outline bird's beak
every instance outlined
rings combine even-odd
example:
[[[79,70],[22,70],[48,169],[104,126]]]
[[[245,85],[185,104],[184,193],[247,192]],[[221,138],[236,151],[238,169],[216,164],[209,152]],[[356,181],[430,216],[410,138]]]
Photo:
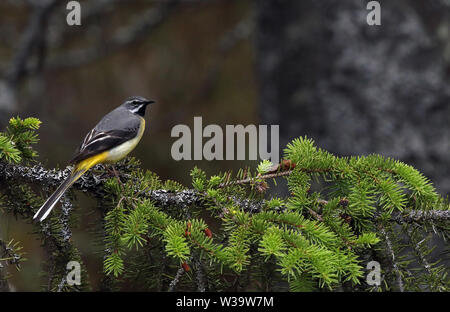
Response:
[[[155,101],[153,100],[147,100],[145,103],[145,105],[147,105],[155,103]]]

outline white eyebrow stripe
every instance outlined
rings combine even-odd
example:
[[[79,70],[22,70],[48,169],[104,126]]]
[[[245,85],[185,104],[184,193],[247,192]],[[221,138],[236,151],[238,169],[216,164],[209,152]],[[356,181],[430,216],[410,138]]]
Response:
[[[130,109],[130,112],[135,113],[139,111],[142,107],[144,105],[139,105],[138,107],[134,109]]]

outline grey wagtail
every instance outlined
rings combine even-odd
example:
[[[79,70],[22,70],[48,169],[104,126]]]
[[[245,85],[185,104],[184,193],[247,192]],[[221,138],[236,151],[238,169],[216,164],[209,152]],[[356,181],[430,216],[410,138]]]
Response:
[[[147,105],[155,102],[139,96],[135,96],[127,99],[123,104],[104,116],[96,126],[87,134],[75,155],[70,162],[74,167],[69,177],[61,184],[36,213],[33,218],[42,221],[46,218],[68,188],[87,171],[92,167],[100,163],[113,163],[123,158],[133,150],[140,140],[143,134],[145,126],[145,122],[144,117]]]

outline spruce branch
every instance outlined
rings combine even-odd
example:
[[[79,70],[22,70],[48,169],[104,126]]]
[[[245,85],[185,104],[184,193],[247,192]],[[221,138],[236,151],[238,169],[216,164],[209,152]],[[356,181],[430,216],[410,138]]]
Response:
[[[173,291],[180,282],[182,274],[193,269],[197,289],[202,292],[213,283],[209,280],[215,275],[210,270],[206,276],[202,261],[207,258],[211,267],[224,269],[239,277],[241,273],[250,274],[252,261],[256,258],[265,263],[271,259],[278,268],[279,278],[286,279],[294,289],[302,289],[302,282],[296,282],[304,273],[321,288],[332,288],[349,281],[354,285],[361,283],[364,271],[359,261],[363,251],[383,240],[397,288],[401,291],[410,290],[415,277],[402,259],[399,240],[386,229],[390,222],[397,222],[405,227],[423,223],[426,228],[431,224],[435,231],[446,231],[449,214],[447,204],[435,191],[433,186],[420,172],[405,164],[376,155],[361,157],[339,158],[315,147],[312,140],[300,138],[287,146],[285,160],[274,166],[268,161],[264,161],[257,167],[257,174],[252,174],[249,168],[241,169],[233,181],[230,172],[207,177],[205,172],[195,167],[191,172],[193,189],[188,189],[173,181],[162,182],[156,174],[142,170],[130,159],[118,164],[119,180],[106,173],[104,166],[99,165],[85,175],[73,186],[100,199],[106,212],[105,227],[106,256],[104,260],[104,271],[106,275],[113,272],[116,278],[123,273],[124,278],[137,271],[137,254],[130,255],[129,250],[144,248],[145,253],[159,252],[168,257],[165,268],[181,264],[169,286],[169,291]],[[70,168],[47,170],[40,165],[26,166],[18,164],[8,164],[3,161],[0,165],[0,182],[10,186],[38,183],[45,189],[58,185],[70,174]],[[42,226],[53,236],[45,242],[63,247],[70,241],[69,214],[72,209],[71,203],[64,198],[61,216],[53,216],[52,227]],[[264,194],[268,186],[265,180],[286,177],[290,195],[285,198],[265,199]],[[446,289],[445,272],[434,263],[423,262],[425,253],[418,255],[432,276],[433,289]],[[60,290],[66,288],[60,271],[54,272],[50,270],[49,288]],[[222,224],[218,233],[213,235],[204,219],[197,217],[202,213],[210,213],[210,217]],[[313,179],[330,184],[330,192],[314,191]],[[34,202],[18,212],[28,218],[28,206],[38,206]],[[156,241],[162,248],[151,251],[149,244]],[[7,191],[6,197],[17,197],[17,192]],[[53,257],[54,265],[58,257],[65,258],[62,253]],[[147,266],[148,271],[153,273],[153,266]],[[20,209],[13,205],[10,211]],[[135,265],[130,271],[129,264]]]
[[[393,219],[401,223],[405,222],[409,223],[413,222],[434,221],[446,221],[450,220],[450,210],[410,210],[400,214]]]
[[[274,178],[286,176],[291,174],[293,170],[290,170],[286,171],[281,171],[279,172],[262,175],[257,176],[252,178],[248,178],[239,180],[222,183],[218,187],[222,188],[234,185],[241,185],[254,183],[258,181],[259,179],[263,180],[272,179]]]
[[[81,286],[75,285],[71,286],[66,283],[68,271],[67,264],[71,261],[76,261],[83,264],[77,249],[71,240],[72,234],[70,227],[70,215],[73,208],[71,201],[66,193],[62,199],[62,207],[60,216],[54,216],[42,223],[39,223],[39,228],[38,232],[42,238],[44,250],[46,251],[47,260],[45,265],[47,268],[47,291],[78,291],[83,289],[87,289],[88,280],[87,276],[83,276]],[[84,274],[83,270],[81,273]]]
[[[207,276],[205,275],[205,271],[203,267],[203,264],[201,260],[198,256],[194,256],[193,258],[193,262],[194,270],[196,276],[197,288],[199,292],[205,292],[206,290],[207,280]]]
[[[30,166],[19,164],[9,164],[0,160],[0,183],[2,180],[23,181],[29,183],[37,183],[47,186],[57,186],[61,183],[70,175],[71,169],[70,167],[63,169],[47,169],[41,165],[37,164]],[[140,190],[138,194],[154,201],[158,207],[164,208],[173,207],[188,207],[194,205],[203,206],[204,202],[204,193],[191,189],[179,191],[160,190]],[[91,194],[102,199],[105,194],[104,189],[104,185],[111,177],[105,173],[105,167],[102,165],[98,165],[84,175],[74,184],[74,188]],[[405,210],[403,213],[393,216],[393,220],[402,223],[407,222],[440,221],[448,221],[450,218],[450,210]],[[266,200],[252,200],[232,197],[233,202],[245,211],[254,212],[258,212],[264,207],[267,202]],[[124,180],[130,179],[130,175],[122,172],[128,172],[131,166],[126,163],[121,163],[116,167],[119,171],[119,177]],[[246,179],[237,181],[241,184],[251,183],[252,179]],[[328,200],[318,199],[317,203],[323,205],[328,204]],[[267,179],[278,177],[276,173],[263,177]],[[293,171],[285,171],[286,176]],[[220,185],[221,188],[229,185]]]
[[[427,240],[425,238],[418,242],[417,243],[413,241],[413,231],[411,228],[407,228],[406,233],[407,231],[409,241],[411,245],[412,245],[415,252],[427,273],[428,274],[432,274],[431,267],[430,263],[428,261],[423,253],[421,249],[421,245]]]
[[[185,269],[182,267],[180,267],[177,272],[174,278],[170,283],[169,285],[168,292],[173,292],[177,284],[179,283],[180,279],[185,272]]]
[[[404,292],[404,283],[403,281],[401,272],[399,268],[393,248],[393,243],[392,245],[391,239],[386,230],[384,226],[380,224],[380,232],[384,237],[386,245],[386,250],[389,256],[389,259],[393,269],[396,276],[397,284],[397,286],[400,292]]]

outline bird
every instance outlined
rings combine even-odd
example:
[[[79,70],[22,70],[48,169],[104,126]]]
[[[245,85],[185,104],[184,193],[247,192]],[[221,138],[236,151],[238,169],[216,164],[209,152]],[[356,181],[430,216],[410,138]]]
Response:
[[[74,166],[69,176],[65,179],[34,215],[32,220],[38,220],[41,222],[46,219],[54,207],[59,201],[66,191],[85,173],[91,168],[97,164],[102,163],[114,163],[124,158],[136,147],[143,135],[145,127],[145,120],[144,118],[147,106],[156,102],[140,96],[133,96],[126,99],[124,103],[104,116],[91,131],[87,134],[72,158],[68,163]]]

